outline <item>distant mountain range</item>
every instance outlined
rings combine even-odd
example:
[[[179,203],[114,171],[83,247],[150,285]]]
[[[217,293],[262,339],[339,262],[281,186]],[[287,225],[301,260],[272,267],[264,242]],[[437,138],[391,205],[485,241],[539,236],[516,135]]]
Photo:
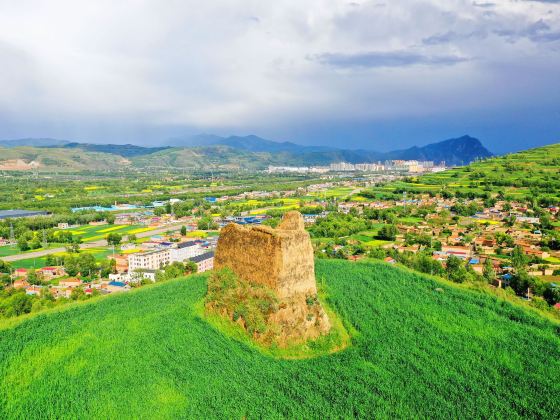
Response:
[[[83,143],[74,142],[70,143],[67,143],[61,146],[62,148],[75,149],[80,149],[86,151],[115,154],[127,158],[151,154],[162,150],[169,149],[169,146],[159,147],[146,147],[129,144],[120,145],[114,144],[101,144]]]
[[[58,149],[57,156],[64,157],[65,164],[71,167],[72,156],[78,156],[75,152],[80,152],[79,167],[83,169],[84,161],[91,159],[92,169],[96,168],[95,159],[110,160],[110,156],[122,158],[120,165],[128,162],[137,167],[149,167],[154,166],[202,169],[209,166],[227,169],[262,169],[270,165],[290,166],[327,165],[334,162],[362,163],[389,160],[426,160],[438,163],[444,161],[449,165],[465,165],[477,159],[493,156],[478,139],[468,136],[451,139],[425,146],[387,152],[380,152],[368,150],[353,150],[319,146],[306,146],[288,142],[276,142],[252,135],[243,137],[237,136],[223,137],[212,135],[200,135],[196,136],[168,139],[161,147],[147,147],[130,144],[100,144],[73,142],[65,140],[43,138],[39,139],[0,140],[0,147],[8,148],[12,159],[25,159],[32,151],[36,163],[44,168],[49,165],[41,162],[41,155],[51,155],[45,151],[41,154],[40,149]]]
[[[174,138],[168,140],[166,144],[176,147],[203,147],[215,145],[219,145],[255,152],[268,152],[272,153],[281,152],[305,153],[332,151],[338,149],[324,146],[306,146],[300,145],[290,142],[278,142],[265,139],[254,135],[242,136],[235,136],[223,137],[210,134],[201,134],[193,136]]]
[[[451,139],[421,147],[414,146],[408,149],[385,152],[380,152],[368,150],[354,150],[317,146],[304,146],[289,142],[276,142],[264,139],[254,135],[243,137],[236,136],[224,137],[213,135],[198,135],[198,136],[170,139],[169,144],[176,147],[195,147],[219,145],[252,152],[283,153],[303,154],[308,164],[324,164],[343,160],[351,163],[370,162],[382,160],[422,160],[435,161],[436,163],[445,162],[452,165],[460,165],[467,164],[479,158],[485,158],[493,155],[486,149],[479,140],[467,135],[457,138]]]
[[[58,147],[70,143],[69,141],[50,138],[25,138],[21,139],[5,140],[0,140],[0,147],[4,147],[9,148],[26,146],[33,147]]]

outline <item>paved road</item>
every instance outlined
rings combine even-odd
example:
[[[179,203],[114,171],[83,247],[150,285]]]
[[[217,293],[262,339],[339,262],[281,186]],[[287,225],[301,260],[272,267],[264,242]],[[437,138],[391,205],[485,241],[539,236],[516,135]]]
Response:
[[[57,248],[53,248],[34,252],[30,252],[1,257],[0,259],[7,262],[16,261],[26,259],[40,258],[50,254],[58,253],[67,251],[65,247],[61,247]],[[137,238],[142,238],[167,232],[180,230],[182,224],[175,224],[136,234]],[[107,246],[106,240],[97,240],[99,241],[89,242],[79,245],[81,250],[105,246]]]

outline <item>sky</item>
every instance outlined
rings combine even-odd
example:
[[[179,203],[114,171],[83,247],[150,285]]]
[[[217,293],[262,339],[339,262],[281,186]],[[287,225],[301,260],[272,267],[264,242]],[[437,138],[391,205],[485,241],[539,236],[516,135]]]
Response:
[[[353,1],[331,0],[284,0],[280,1],[238,0],[94,0],[0,0],[0,138],[49,137],[84,141],[158,145],[170,137],[209,133],[221,135],[255,134],[272,140],[384,151],[429,143],[468,134],[479,138],[492,152],[503,153],[560,141],[560,0],[498,0],[494,1],[430,0]]]

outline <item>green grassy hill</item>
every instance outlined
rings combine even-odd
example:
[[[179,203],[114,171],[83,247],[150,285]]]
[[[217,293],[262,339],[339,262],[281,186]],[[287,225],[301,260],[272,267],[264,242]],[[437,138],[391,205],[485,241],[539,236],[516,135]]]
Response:
[[[410,179],[406,182],[400,181],[377,189],[376,192],[385,192],[392,191],[400,193],[404,190],[417,193],[428,192],[438,193],[444,191],[453,193],[458,192],[465,194],[471,193],[479,196],[488,193],[496,193],[501,192],[506,196],[515,199],[522,199],[532,196],[548,197],[551,201],[560,200],[560,143],[516,153],[487,159],[473,163],[467,166],[439,173],[430,174]]]
[[[204,275],[150,286],[131,292],[36,316],[0,330],[0,418],[221,418],[342,417],[551,418],[560,409],[560,346],[559,325],[489,296],[467,291],[379,263],[351,263],[343,261],[317,261],[317,275],[327,292],[330,306],[338,312],[353,333],[353,344],[343,352],[308,360],[278,360],[262,354],[256,348],[223,335],[198,316],[195,307],[205,294]]]
[[[36,164],[35,169],[39,171],[61,171],[108,170],[114,170],[127,167],[128,163],[121,157],[113,154],[87,151],[80,149],[48,148],[31,147],[27,147],[4,148],[0,147],[0,169],[11,170],[32,170],[28,167],[13,168],[14,161],[20,160],[26,164],[33,162]]]

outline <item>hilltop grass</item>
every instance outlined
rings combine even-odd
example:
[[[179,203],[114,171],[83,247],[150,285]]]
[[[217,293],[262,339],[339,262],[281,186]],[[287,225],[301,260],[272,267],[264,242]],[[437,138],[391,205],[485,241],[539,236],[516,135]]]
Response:
[[[294,360],[299,359],[307,359],[331,354],[343,350],[350,345],[351,338],[342,321],[334,311],[323,302],[321,303],[331,323],[331,330],[329,334],[314,340],[303,343],[295,344],[282,348],[275,346],[265,346],[251,339],[242,327],[216,314],[209,313],[205,310],[203,301],[201,300],[195,304],[196,312],[200,318],[205,320],[214,328],[221,333],[252,348],[265,355],[277,358]]]
[[[415,273],[374,262],[318,261],[316,266],[317,276],[328,294],[326,301],[352,332],[352,344],[343,351],[311,359],[287,360],[267,355],[254,346],[219,331],[199,316],[197,306],[207,290],[204,274],[155,285],[32,316],[0,328],[0,418],[318,418],[364,417],[373,418],[550,418],[560,407],[560,389],[556,372],[560,371],[560,325],[494,297],[463,290]]]

